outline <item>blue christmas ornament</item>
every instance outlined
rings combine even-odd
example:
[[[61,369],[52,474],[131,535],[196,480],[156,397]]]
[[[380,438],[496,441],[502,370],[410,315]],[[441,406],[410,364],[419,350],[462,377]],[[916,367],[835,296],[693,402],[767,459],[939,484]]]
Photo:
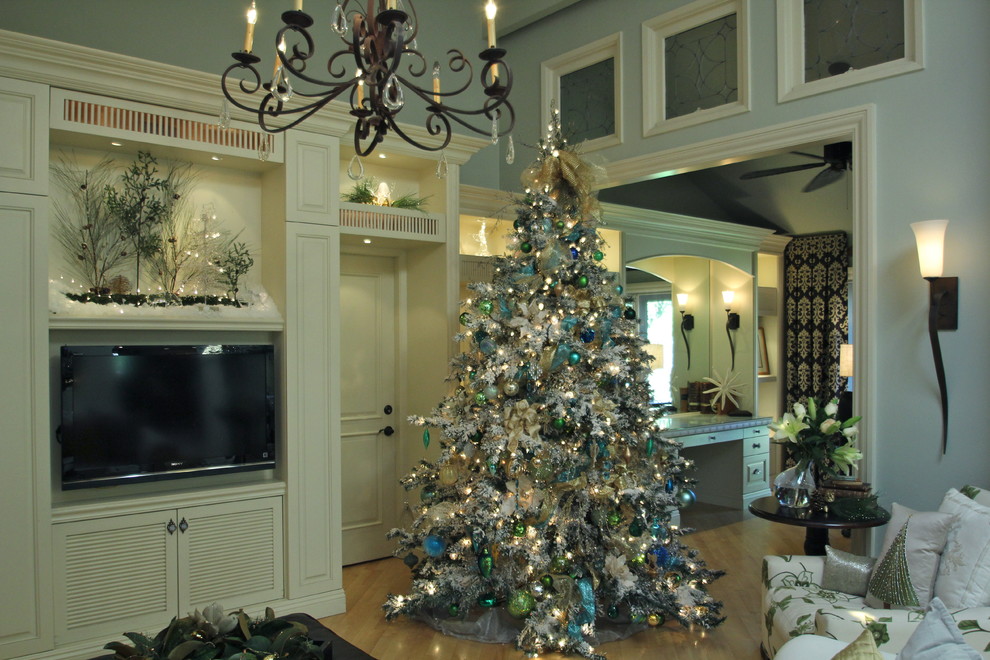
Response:
[[[667,493],[671,493],[674,491],[675,485],[673,479],[669,478],[668,478],[665,484],[665,489]]]
[[[480,350],[486,355],[490,355],[496,352],[497,346],[495,342],[487,337],[481,341],[479,345]]]
[[[585,343],[591,343],[595,338],[595,331],[589,328],[583,330],[580,335],[580,339]]]
[[[446,542],[441,537],[434,535],[428,535],[423,542],[423,548],[427,555],[436,558],[441,556],[444,552],[446,548]]]
[[[577,260],[579,257],[579,252],[577,248],[575,247],[570,247],[570,252],[572,259]]]
[[[650,551],[656,558],[657,565],[662,568],[668,568],[671,563],[671,555],[665,546],[657,546]]]

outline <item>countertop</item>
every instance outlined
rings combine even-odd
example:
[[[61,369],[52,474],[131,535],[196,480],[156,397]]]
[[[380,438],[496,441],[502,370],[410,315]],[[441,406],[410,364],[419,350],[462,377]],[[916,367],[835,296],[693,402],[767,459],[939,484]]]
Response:
[[[773,419],[769,417],[737,417],[708,414],[690,414],[677,414],[660,418],[657,423],[664,437],[673,438],[704,433],[769,425]]]

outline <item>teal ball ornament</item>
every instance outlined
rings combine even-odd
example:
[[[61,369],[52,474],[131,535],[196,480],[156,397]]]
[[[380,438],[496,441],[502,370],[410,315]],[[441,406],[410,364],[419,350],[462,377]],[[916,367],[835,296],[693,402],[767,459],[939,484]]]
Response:
[[[630,535],[634,537],[639,537],[643,534],[644,530],[643,523],[638,519],[634,519],[630,525],[629,530]]]
[[[576,285],[580,288],[587,288],[589,285],[589,278],[584,275],[580,275],[576,281]]]
[[[696,495],[694,491],[690,489],[682,489],[677,493],[677,498],[681,508],[685,508],[690,506],[696,502]]]
[[[613,604],[608,607],[607,612],[607,616],[611,619],[617,619],[619,615],[619,611],[618,607],[614,604]]]
[[[576,365],[581,361],[581,354],[575,351],[571,351],[568,356],[568,362],[571,366]]]
[[[524,222],[520,219],[516,219],[513,223],[513,227],[518,230],[519,229],[520,229],[524,226]]]
[[[411,569],[414,568],[419,561],[419,559],[416,555],[412,553],[408,553],[403,559],[404,564]]]
[[[420,497],[421,501],[426,502],[430,502],[435,498],[436,494],[435,489],[430,486],[427,486],[422,489],[420,493]]]
[[[627,306],[623,311],[623,317],[628,320],[635,320],[637,315],[636,310],[632,307]]]
[[[524,618],[530,614],[535,606],[535,597],[527,590],[518,590],[512,593],[506,605],[506,609],[510,615],[516,618]]]
[[[446,541],[441,537],[434,535],[428,535],[423,542],[423,550],[431,557],[437,558],[441,556],[444,552],[446,548]]]
[[[527,254],[531,252],[533,248],[532,244],[528,242],[522,242],[520,245],[520,249],[522,252]]]
[[[489,608],[494,607],[497,603],[497,597],[493,594],[484,594],[478,597],[478,605],[485,608]]]
[[[622,285],[616,285],[615,288],[615,292],[620,295],[623,293],[624,289]]]

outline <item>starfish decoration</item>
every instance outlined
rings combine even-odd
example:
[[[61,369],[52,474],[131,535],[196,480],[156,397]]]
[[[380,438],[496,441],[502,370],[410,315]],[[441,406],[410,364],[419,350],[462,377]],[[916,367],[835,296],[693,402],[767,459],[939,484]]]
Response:
[[[741,386],[736,382],[738,374],[731,371],[726,372],[725,378],[720,377],[719,373],[713,369],[714,377],[705,377],[701,380],[711,383],[715,386],[704,391],[705,394],[715,394],[712,398],[713,408],[724,408],[730,400],[738,408],[739,402],[737,397],[741,396]]]

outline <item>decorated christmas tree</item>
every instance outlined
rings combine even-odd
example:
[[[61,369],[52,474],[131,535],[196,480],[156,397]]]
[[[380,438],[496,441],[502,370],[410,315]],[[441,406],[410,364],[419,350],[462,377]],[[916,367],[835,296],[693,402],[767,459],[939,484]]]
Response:
[[[622,300],[622,288],[602,264],[604,246],[597,231],[599,210],[592,189],[594,171],[561,138],[556,110],[536,161],[525,173],[526,195],[519,205],[510,244],[511,256],[496,258],[493,282],[470,284],[473,295],[461,315],[463,352],[452,360],[451,392],[429,416],[416,418],[428,446],[432,432],[441,446],[436,462],[423,461],[402,481],[407,489],[419,489],[421,502],[411,527],[390,532],[414,577],[409,595],[390,595],[383,607],[389,620],[403,614],[420,618],[448,634],[496,642],[512,641],[529,656],[560,651],[597,659],[594,645],[675,620],[686,626],[711,627],[721,622],[721,605],[707,593],[707,585],[722,573],[707,569],[670,522],[670,513],[689,497],[690,481],[677,443],[659,435],[647,380],[650,360],[638,331],[635,309]]]

